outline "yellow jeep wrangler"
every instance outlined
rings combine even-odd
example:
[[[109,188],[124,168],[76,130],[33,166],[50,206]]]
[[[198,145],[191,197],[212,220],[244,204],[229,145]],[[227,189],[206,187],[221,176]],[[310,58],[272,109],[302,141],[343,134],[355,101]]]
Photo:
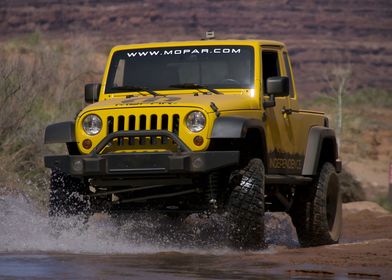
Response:
[[[283,43],[264,40],[202,40],[198,41],[158,43],[117,46],[111,50],[101,84],[86,84],[85,89],[85,101],[90,104],[79,113],[74,121],[58,123],[48,126],[45,132],[45,143],[66,143],[69,155],[45,156],[45,166],[52,169],[49,212],[51,216],[87,214],[102,211],[113,213],[120,211],[161,211],[173,216],[202,212],[226,213],[230,224],[228,236],[234,247],[257,249],[264,245],[264,211],[284,211],[290,214],[297,231],[300,243],[304,246],[313,246],[338,242],[341,229],[341,198],[337,174],[341,168],[334,131],[328,125],[328,120],[323,113],[299,109],[296,89],[287,49]]]

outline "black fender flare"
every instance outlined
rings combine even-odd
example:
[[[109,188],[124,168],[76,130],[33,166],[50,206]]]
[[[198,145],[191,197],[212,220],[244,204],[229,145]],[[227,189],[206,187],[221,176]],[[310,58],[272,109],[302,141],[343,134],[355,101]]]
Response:
[[[320,158],[321,157],[322,147],[324,140],[327,139],[331,140],[333,144],[332,147],[333,151],[329,151],[334,154],[333,155],[334,162],[331,163],[335,166],[337,172],[341,172],[341,164],[338,158],[338,148],[335,133],[333,129],[327,127],[315,126],[309,130],[304,162],[302,171],[302,175],[309,176],[316,175]]]
[[[44,142],[45,144],[60,143],[69,143],[76,142],[75,133],[75,124],[72,120],[67,122],[63,122],[52,124],[46,127],[45,131]]]
[[[264,129],[264,125],[262,121],[257,119],[249,119],[241,117],[229,116],[225,117],[220,117],[215,120],[210,138],[213,139],[232,139],[245,138],[249,128],[255,128],[259,130],[265,137]]]
[[[220,117],[216,119],[214,124],[210,138],[211,140],[218,139],[241,139],[245,140],[250,130],[255,131],[259,134],[262,143],[260,143],[258,153],[261,157],[267,169],[268,156],[265,130],[264,129],[264,122],[260,119],[250,119],[241,117],[233,116],[226,116],[224,117]],[[256,149],[258,147],[252,147]]]

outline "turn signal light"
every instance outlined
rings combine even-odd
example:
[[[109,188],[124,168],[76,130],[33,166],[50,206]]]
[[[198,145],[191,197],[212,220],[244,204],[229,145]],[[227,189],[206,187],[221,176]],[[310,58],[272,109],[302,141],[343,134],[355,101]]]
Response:
[[[83,139],[82,145],[84,149],[90,149],[92,146],[92,141],[89,139],[85,139],[84,141]]]
[[[193,140],[194,144],[197,146],[201,146],[204,142],[204,140],[202,136],[195,136]]]

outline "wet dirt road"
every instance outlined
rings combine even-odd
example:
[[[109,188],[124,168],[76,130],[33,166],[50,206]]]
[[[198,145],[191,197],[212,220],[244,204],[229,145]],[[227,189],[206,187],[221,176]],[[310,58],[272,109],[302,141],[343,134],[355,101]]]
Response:
[[[257,252],[240,252],[229,249],[225,244],[218,217],[212,222],[196,217],[187,221],[180,231],[171,232],[173,226],[160,218],[133,217],[119,224],[106,217],[94,217],[86,226],[74,220],[68,221],[69,227],[59,235],[51,234],[46,215],[22,198],[0,198],[0,279],[121,279],[125,278],[146,279],[334,279],[392,279],[392,215],[382,211],[358,204],[357,207],[345,207],[343,236],[341,244],[311,248],[299,248],[295,233],[289,218],[283,214],[267,214],[266,220],[267,228],[266,237],[269,244],[267,249]]]

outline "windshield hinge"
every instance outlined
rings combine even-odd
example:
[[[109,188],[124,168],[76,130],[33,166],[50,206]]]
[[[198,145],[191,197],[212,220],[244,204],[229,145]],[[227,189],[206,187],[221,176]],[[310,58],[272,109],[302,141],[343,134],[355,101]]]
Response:
[[[218,118],[220,115],[219,109],[218,108],[214,102],[211,102],[210,105],[211,108],[215,113]]]

